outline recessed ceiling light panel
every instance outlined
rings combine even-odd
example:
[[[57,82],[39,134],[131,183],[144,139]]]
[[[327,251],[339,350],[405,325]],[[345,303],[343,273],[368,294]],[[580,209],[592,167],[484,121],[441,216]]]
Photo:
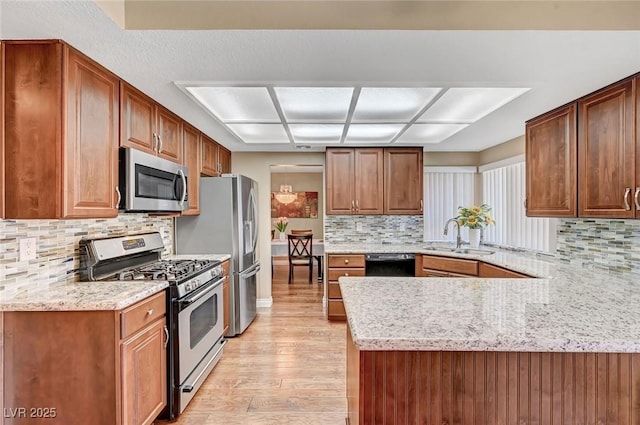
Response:
[[[195,86],[186,88],[196,99],[221,121],[225,123],[236,122],[280,122],[280,119],[266,87],[203,87]]]
[[[417,121],[420,122],[463,122],[472,123],[482,118],[529,90],[528,88],[450,88],[447,92],[434,103]]]
[[[350,124],[344,143],[388,143],[404,128],[405,124]]]
[[[289,127],[295,143],[321,143],[325,144],[334,143],[340,143],[341,137],[345,126],[341,124],[290,124]]]
[[[353,87],[275,87],[274,90],[282,109],[284,115],[287,122],[292,123],[317,123],[321,122],[330,123],[340,123],[346,120],[353,92]]]
[[[417,113],[429,103],[442,89],[438,88],[374,88],[366,87],[361,89],[354,111],[351,122],[357,123],[376,122],[407,122],[413,119]]]
[[[279,144],[290,143],[289,139],[285,130],[281,124],[229,124],[228,126],[240,139],[249,144]]]
[[[439,143],[468,126],[468,124],[415,124],[409,128],[395,141],[398,143],[409,143],[432,144]]]

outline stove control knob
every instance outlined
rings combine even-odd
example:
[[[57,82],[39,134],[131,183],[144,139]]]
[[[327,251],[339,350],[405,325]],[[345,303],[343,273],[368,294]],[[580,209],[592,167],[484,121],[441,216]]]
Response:
[[[185,288],[187,291],[191,291],[192,287],[191,289],[191,284],[187,284],[186,283]]]

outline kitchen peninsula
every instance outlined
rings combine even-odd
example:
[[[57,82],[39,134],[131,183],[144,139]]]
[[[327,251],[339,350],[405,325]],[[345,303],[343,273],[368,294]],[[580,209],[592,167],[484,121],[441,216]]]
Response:
[[[636,279],[573,267],[519,254],[498,252],[490,255],[472,256],[423,249],[415,253],[473,259],[537,277],[514,279],[499,278],[341,277],[339,283],[348,321],[347,336],[347,393],[350,424],[528,424],[539,423],[636,424],[640,419],[640,336],[637,325],[640,320],[640,293]],[[354,252],[364,252],[361,247],[353,247]]]

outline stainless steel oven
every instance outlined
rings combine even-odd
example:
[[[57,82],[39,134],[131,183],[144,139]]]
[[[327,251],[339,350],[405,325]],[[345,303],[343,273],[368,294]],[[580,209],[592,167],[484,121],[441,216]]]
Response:
[[[179,413],[183,411],[198,389],[220,358],[225,341],[222,337],[223,331],[223,282],[229,277],[225,277],[205,283],[201,289],[186,296],[173,300],[177,315],[178,339],[177,343],[178,357],[178,368],[180,400]]]
[[[187,188],[188,168],[182,165],[141,151],[125,147],[120,149],[119,164],[119,189],[122,195],[119,204],[119,208],[129,212],[152,212],[183,211],[189,208]]]

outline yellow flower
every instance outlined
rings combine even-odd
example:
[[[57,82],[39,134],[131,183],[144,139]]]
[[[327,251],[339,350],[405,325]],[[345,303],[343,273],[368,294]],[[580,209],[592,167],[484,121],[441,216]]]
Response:
[[[478,222],[478,218],[475,216],[469,216],[467,220],[468,225],[472,226],[477,224]]]
[[[487,224],[493,224],[494,222],[493,218],[489,215],[488,214],[485,216],[485,220]]]
[[[470,209],[470,210],[474,215],[478,215],[482,213],[482,208],[481,208],[477,206],[472,206]]]

